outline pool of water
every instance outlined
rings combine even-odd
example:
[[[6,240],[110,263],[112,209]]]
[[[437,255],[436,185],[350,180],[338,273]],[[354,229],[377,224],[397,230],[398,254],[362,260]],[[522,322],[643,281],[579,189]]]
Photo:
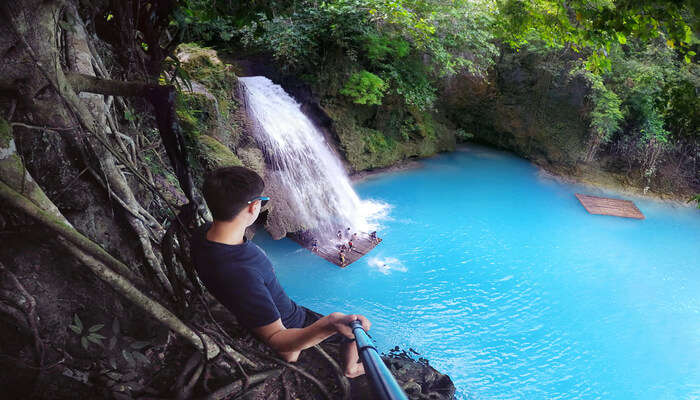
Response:
[[[383,352],[397,346],[414,349],[439,370],[451,376],[462,399],[700,399],[700,211],[649,200],[634,199],[646,217],[645,221],[587,214],[573,194],[579,192],[594,194],[606,193],[541,177],[534,165],[505,153],[473,146],[423,161],[421,168],[379,175],[354,186],[361,196],[390,204],[391,208],[378,233],[384,240],[375,250],[346,269],[339,268],[307,252],[288,239],[276,241],[261,233],[255,239],[272,259],[282,285],[295,301],[324,314],[335,311],[362,313],[373,322],[371,333]]]

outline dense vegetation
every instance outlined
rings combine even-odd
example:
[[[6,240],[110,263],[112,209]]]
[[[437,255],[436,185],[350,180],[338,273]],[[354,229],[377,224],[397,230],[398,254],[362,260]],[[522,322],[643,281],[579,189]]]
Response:
[[[580,158],[591,162],[601,147],[631,160],[639,174],[647,178],[654,176],[660,159],[682,147],[684,154],[677,157],[695,157],[699,135],[700,102],[698,95],[700,76],[697,61],[697,6],[694,2],[585,0],[563,2],[554,0],[523,1],[519,0],[485,1],[393,0],[272,1],[243,5],[222,1],[189,0],[183,4],[175,18],[187,40],[199,40],[237,53],[264,54],[272,58],[281,70],[306,81],[320,98],[331,104],[346,101],[371,109],[372,118],[354,116],[369,137],[381,135],[389,144],[427,135],[436,130],[435,123],[426,128],[426,111],[435,111],[443,83],[452,76],[484,78],[504,51],[531,52],[542,56],[544,68],[565,72],[588,81],[590,106],[588,146]],[[460,136],[470,138],[469,127],[458,127]]]

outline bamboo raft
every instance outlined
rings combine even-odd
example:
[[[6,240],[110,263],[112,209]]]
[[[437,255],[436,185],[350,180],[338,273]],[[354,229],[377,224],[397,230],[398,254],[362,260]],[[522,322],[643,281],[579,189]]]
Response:
[[[645,219],[645,217],[637,207],[633,201],[600,197],[587,195],[576,193],[575,195],[586,210],[591,214],[616,216],[626,218]]]
[[[367,233],[358,233],[356,238],[353,242],[353,249],[344,251],[345,259],[345,263],[342,264],[339,257],[339,249],[335,246],[319,246],[317,251],[313,251],[311,241],[303,239],[304,234],[290,234],[287,236],[296,242],[306,249],[328,261],[342,268],[346,267],[359,259],[370,251],[383,240],[379,237],[374,242]],[[337,239],[338,244],[345,243],[347,246],[348,238],[343,237],[343,239]]]

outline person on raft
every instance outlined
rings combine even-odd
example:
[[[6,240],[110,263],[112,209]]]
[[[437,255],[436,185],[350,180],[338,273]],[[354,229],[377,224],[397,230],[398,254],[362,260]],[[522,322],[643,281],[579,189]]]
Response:
[[[344,251],[342,248],[339,252],[339,260],[341,264],[341,266],[344,266],[346,261]]]
[[[234,314],[239,323],[272,348],[287,362],[297,361],[301,351],[323,342],[340,343],[345,376],[352,378],[364,374],[364,366],[360,362],[349,322],[359,320],[366,331],[370,329],[370,321],[362,315],[337,312],[324,316],[296,303],[288,297],[278,281],[272,263],[261,248],[246,238],[244,234],[247,227],[253,224],[258,217],[261,208],[270,199],[261,195],[264,189],[264,181],[255,171],[242,167],[235,166],[216,169],[206,176],[203,187],[203,195],[213,217],[213,223],[206,224],[194,233],[191,240],[191,254],[193,262],[201,280],[212,295]]]
[[[374,231],[370,233],[370,239],[371,239],[373,243],[377,241],[378,238],[377,237],[376,231]]]

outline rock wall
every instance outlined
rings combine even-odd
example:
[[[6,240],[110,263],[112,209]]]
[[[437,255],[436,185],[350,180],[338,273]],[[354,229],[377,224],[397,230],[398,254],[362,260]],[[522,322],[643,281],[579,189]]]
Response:
[[[593,161],[584,161],[591,140],[589,84],[582,78],[569,75],[573,59],[557,54],[547,55],[503,49],[500,58],[485,81],[468,76],[457,76],[444,82],[438,107],[458,128],[458,137],[506,149],[534,162],[555,174],[589,184],[633,193],[687,201],[692,196],[700,191],[700,173],[689,158],[687,148],[697,148],[697,144],[679,142],[674,149],[667,150],[660,156],[654,176],[646,174],[630,147],[638,146],[625,135],[615,135],[610,142],[600,147]]]
[[[445,110],[447,117],[463,130],[465,137],[470,137],[474,140],[510,150],[537,163],[573,167],[584,155],[588,138],[588,105],[586,99],[588,92],[587,83],[580,78],[571,78],[563,65],[551,62],[536,54],[504,52],[493,70],[486,80],[460,76],[447,81],[443,90],[441,107]]]

